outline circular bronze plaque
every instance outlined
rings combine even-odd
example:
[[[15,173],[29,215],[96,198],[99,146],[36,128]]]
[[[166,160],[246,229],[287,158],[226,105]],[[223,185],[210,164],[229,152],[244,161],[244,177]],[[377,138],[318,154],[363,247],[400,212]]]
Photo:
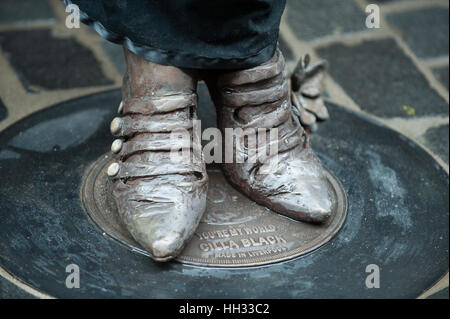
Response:
[[[280,215],[254,202],[236,190],[228,183],[220,170],[208,170],[209,184],[207,210],[196,232],[182,253],[177,259],[179,262],[204,266],[227,267],[242,267],[255,266],[273,263],[294,258],[307,253],[319,247],[328,241],[339,231],[345,220],[347,209],[347,199],[344,191],[340,183],[334,175],[327,171],[327,178],[335,193],[332,218],[326,223],[322,225],[317,225],[295,221],[291,219]],[[104,234],[122,243],[134,251],[149,256],[131,236],[120,219],[111,191],[111,184],[106,173],[106,168],[113,159],[111,153],[103,156],[88,169],[84,177],[81,192],[82,201],[85,209],[96,224],[103,230]]]

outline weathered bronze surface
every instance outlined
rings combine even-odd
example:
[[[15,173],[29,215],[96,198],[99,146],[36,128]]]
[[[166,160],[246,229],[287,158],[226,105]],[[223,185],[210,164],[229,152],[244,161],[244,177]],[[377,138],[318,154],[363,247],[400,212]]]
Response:
[[[325,170],[326,178],[333,192],[335,200],[332,206],[332,217],[322,224],[313,224],[295,221],[277,214],[262,206],[257,204],[233,188],[225,179],[220,170],[209,170],[209,188],[206,212],[194,235],[185,248],[177,258],[180,262],[205,266],[231,267],[264,265],[294,258],[309,252],[319,247],[331,239],[338,231],[345,220],[347,208],[347,199],[341,185],[334,175]],[[118,213],[117,208],[112,198],[111,183],[107,176],[106,170],[113,160],[111,154],[107,154],[94,163],[86,173],[82,187],[81,194],[84,207],[92,219],[103,230],[104,235],[115,239],[138,253],[149,255],[130,235]]]
[[[160,65],[145,60],[125,49],[125,55],[127,67],[122,88],[122,101],[118,111],[120,115],[111,122],[110,131],[117,138],[110,147],[115,159],[105,171],[111,180],[112,197],[110,202],[115,202],[121,219],[133,238],[157,261],[167,261],[178,256],[198,226],[206,207],[208,183],[208,177],[202,152],[198,149],[201,144],[201,133],[194,124],[197,117],[197,81],[202,78],[206,81],[217,108],[218,126],[222,132],[224,154],[234,153],[237,157],[223,163],[223,170],[230,183],[254,201],[276,212],[300,221],[326,224],[333,216],[333,207],[337,198],[326,172],[310,146],[309,137],[300,122],[305,108],[304,99],[319,100],[323,89],[323,66],[319,65],[308,68],[308,59],[302,59],[292,78],[292,94],[284,58],[279,49],[268,62],[250,69],[234,71],[200,71]],[[248,144],[248,133],[241,133],[227,140],[226,129],[256,132],[257,146]],[[178,162],[173,161],[173,150],[189,150],[189,155]],[[320,114],[320,103],[314,103],[316,114]],[[176,137],[173,133],[182,131],[188,135]],[[277,149],[272,154],[272,147],[275,143]],[[246,158],[242,163],[238,157]]]
[[[218,115],[218,125],[223,132],[228,128],[245,130],[252,129],[269,131],[274,128],[278,130],[275,137],[258,144],[258,153],[266,153],[273,143],[277,144],[276,156],[270,155],[263,161],[248,161],[241,163],[235,161],[224,164],[224,172],[232,184],[255,201],[279,213],[298,220],[316,223],[326,222],[332,215],[332,207],[335,196],[325,176],[325,170],[311,148],[309,137],[296,116],[291,102],[288,76],[284,58],[278,49],[273,58],[266,63],[251,69],[224,73],[208,79],[208,85],[211,91]],[[241,153],[245,157],[250,158],[246,137],[244,133],[234,139],[233,153]]]
[[[174,147],[192,149],[191,140],[200,144],[199,137],[193,131],[193,122],[196,118],[197,96],[196,92],[197,82],[189,72],[175,67],[159,65],[145,60],[125,49],[127,67],[122,90],[123,101],[119,108],[120,117],[116,117],[110,125],[111,133],[119,138],[110,146],[116,160],[108,166],[107,173],[112,182],[112,194],[111,201],[116,203],[122,221],[134,239],[149,252],[152,258],[158,261],[167,261],[177,256],[196,229],[205,210],[208,179],[205,166],[200,153],[191,151],[193,155],[199,154],[197,159],[190,157],[179,163],[173,163],[169,151]],[[171,133],[179,129],[189,130],[189,140],[186,145],[183,140],[174,139]]]
[[[291,77],[291,90],[292,88],[291,98],[295,113],[296,113],[300,120],[302,125],[309,128],[314,131],[318,121],[329,120],[329,114],[322,97],[325,90],[325,77],[328,64],[326,61],[321,61],[317,63],[310,65],[310,55],[306,55],[301,58]]]

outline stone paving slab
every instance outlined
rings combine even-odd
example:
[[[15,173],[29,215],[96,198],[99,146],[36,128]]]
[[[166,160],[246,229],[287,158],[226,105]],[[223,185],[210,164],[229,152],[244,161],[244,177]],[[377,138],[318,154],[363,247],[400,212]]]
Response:
[[[430,85],[424,76],[415,66],[393,39],[384,39],[373,41],[366,41],[352,46],[339,43],[318,49],[318,54],[330,62],[330,73],[333,79],[340,84],[349,95],[363,110],[380,117],[401,117],[408,118],[418,116],[444,115],[448,116],[448,104]]]
[[[320,0],[308,1],[288,0],[288,4],[287,19],[288,23],[297,36],[301,39],[307,41],[311,41],[323,37],[351,32],[361,31],[366,29],[365,22],[366,16],[353,0],[338,0],[340,1]]]
[[[444,289],[429,297],[428,299],[449,299],[449,289],[448,287]]]
[[[38,6],[36,0],[0,0],[0,24],[25,24],[35,22],[55,22],[56,18],[52,8],[49,4],[47,0],[39,0]]]
[[[32,86],[49,90],[74,88],[79,87],[86,87],[112,84],[113,82],[104,75],[94,55],[87,47],[80,43],[74,38],[58,38],[53,36],[50,29],[37,29],[35,30],[0,32],[0,46],[2,51],[18,74],[27,89],[33,91]],[[40,45],[30,45],[30,43],[38,44]]]
[[[449,12],[448,8],[440,7],[434,7],[417,10],[391,14],[386,17],[389,24],[399,30],[406,43],[419,58],[430,58],[442,56],[448,56],[449,40]]]
[[[449,87],[449,67],[447,66],[445,67],[435,68],[434,67],[433,72],[435,76],[447,89],[448,91]]]
[[[101,44],[103,50],[110,60],[115,66],[117,71],[121,74],[124,74],[126,70],[126,63],[125,63],[123,47],[119,45],[105,41],[102,41]]]
[[[283,54],[287,62],[296,62],[295,59],[295,55],[293,51],[282,35],[280,35],[279,40],[279,47]]]

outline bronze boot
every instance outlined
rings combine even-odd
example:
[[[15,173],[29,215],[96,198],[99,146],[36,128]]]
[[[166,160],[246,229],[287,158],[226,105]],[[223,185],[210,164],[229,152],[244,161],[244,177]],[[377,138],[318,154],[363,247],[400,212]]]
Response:
[[[108,174],[113,181],[113,193],[121,217],[132,236],[156,261],[167,261],[177,256],[195,231],[206,208],[207,176],[204,162],[201,153],[196,159],[192,157],[184,161],[174,162],[171,156],[171,151],[184,149],[192,151],[193,145],[200,142],[199,137],[193,133],[193,122],[196,118],[197,97],[196,92],[197,81],[189,71],[173,67],[159,65],[145,60],[125,49],[127,68],[124,78],[122,92],[123,100],[119,110],[121,116],[114,119],[111,124],[111,133],[119,138],[112,143],[112,150],[116,155],[116,161],[109,166]],[[190,141],[175,138],[172,134],[181,129],[189,133]]]
[[[221,73],[208,79],[208,84],[217,108],[219,127],[226,138],[225,128],[242,129],[244,134],[235,134],[232,151],[240,154],[246,161],[239,163],[235,159],[231,164],[226,161],[223,166],[224,172],[232,184],[255,201],[279,213],[301,221],[320,223],[325,221],[330,217],[334,200],[331,187],[325,176],[323,167],[311,148],[307,134],[301,125],[291,103],[288,76],[281,51],[277,50],[273,58],[264,64],[251,69]],[[277,144],[278,150],[277,156],[269,156],[262,160],[258,158],[252,162],[248,145],[249,137],[244,133],[252,130],[256,131],[258,136],[257,152],[269,154],[270,145]],[[277,128],[276,135],[269,140],[269,130]],[[266,132],[266,138],[260,139],[261,134],[258,129]]]

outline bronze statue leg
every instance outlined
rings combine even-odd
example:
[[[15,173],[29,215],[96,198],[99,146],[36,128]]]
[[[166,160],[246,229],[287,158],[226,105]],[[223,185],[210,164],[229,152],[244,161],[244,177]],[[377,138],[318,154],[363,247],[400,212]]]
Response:
[[[269,149],[271,143],[278,144],[278,155],[252,161],[224,163],[224,173],[232,184],[257,202],[264,205],[281,214],[286,215],[297,220],[320,223],[325,221],[330,217],[333,200],[330,187],[324,175],[324,169],[311,148],[308,137],[295,114],[291,103],[288,77],[282,52],[278,50],[270,61],[251,69],[229,72],[223,72],[210,77],[207,81],[217,108],[219,126],[226,137],[225,129],[229,128],[255,131],[262,128],[268,137],[270,129],[278,129],[273,140],[264,139],[262,144],[258,141],[258,152]],[[234,138],[233,153],[237,149],[249,160],[248,139],[243,135]]]
[[[119,138],[112,143],[112,150],[116,155],[116,161],[108,167],[108,174],[113,182],[113,192],[120,215],[131,234],[151,255],[156,261],[167,261],[177,256],[196,229],[206,207],[207,177],[204,161],[193,152],[193,142],[199,142],[199,136],[193,133],[193,122],[196,118],[197,97],[196,92],[197,80],[193,72],[169,66],[163,66],[145,60],[125,49],[127,69],[123,83],[123,101],[119,110],[121,116],[114,119],[111,124],[111,133]],[[170,152],[177,149],[190,150],[193,156],[184,161],[174,162]],[[176,138],[171,134],[180,130],[187,132],[189,140]]]

